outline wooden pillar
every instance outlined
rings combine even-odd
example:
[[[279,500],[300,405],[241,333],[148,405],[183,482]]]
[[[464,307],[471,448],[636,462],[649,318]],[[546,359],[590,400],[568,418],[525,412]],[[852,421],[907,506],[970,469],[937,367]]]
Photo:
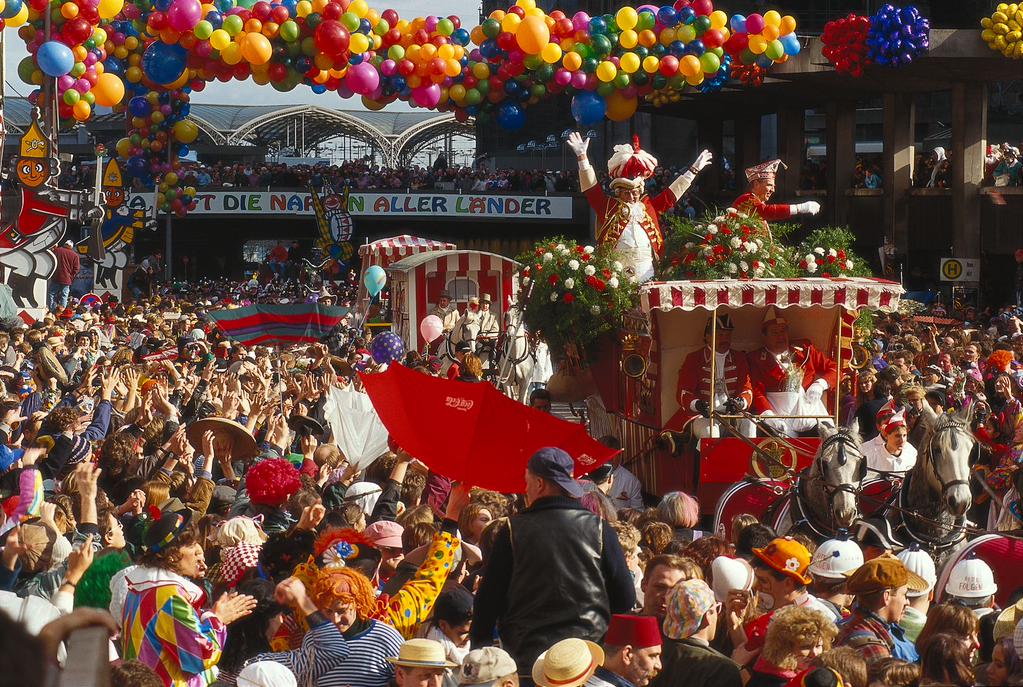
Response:
[[[705,192],[716,193],[721,190],[721,177],[723,169],[724,156],[723,137],[723,121],[719,118],[699,119],[697,137],[697,146],[699,150],[708,149],[713,155],[713,163],[702,171],[700,179],[701,187]]]
[[[824,210],[829,222],[836,225],[846,224],[848,220],[849,200],[846,191],[850,189],[855,167],[855,101],[833,101],[828,105],[826,134],[827,148],[827,173],[828,197]]]
[[[761,162],[761,115],[758,114],[735,119],[736,159],[734,168],[741,187],[744,181],[743,170]]]
[[[909,191],[912,186],[913,168],[915,157],[914,141],[915,119],[915,105],[913,96],[901,93],[888,93],[884,95],[883,163],[882,176],[885,193],[885,241],[892,241],[901,255],[908,253]]]
[[[953,225],[954,230],[953,247],[953,256],[965,258],[979,258],[981,254],[981,207],[979,191],[983,181],[986,145],[988,92],[985,84],[963,83],[954,84],[952,92],[952,131],[950,151]]]
[[[780,169],[776,181],[776,194],[782,197],[789,198],[793,197],[800,186],[801,173],[806,156],[805,145],[805,109],[801,106],[781,109],[778,113],[777,122],[778,156],[786,166],[786,169]]]

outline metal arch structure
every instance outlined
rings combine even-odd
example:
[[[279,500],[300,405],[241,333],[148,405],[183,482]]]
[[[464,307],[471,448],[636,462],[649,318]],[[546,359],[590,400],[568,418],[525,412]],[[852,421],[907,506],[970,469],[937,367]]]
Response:
[[[418,152],[434,138],[448,134],[459,135],[474,139],[476,135],[475,123],[469,122],[460,122],[450,114],[442,114],[409,127],[393,140],[394,158],[398,166],[409,164]]]
[[[214,144],[225,145],[228,141],[228,137],[210,122],[203,118],[190,113],[187,118],[195,124],[199,129],[201,133],[206,135]]]
[[[249,120],[227,137],[227,144],[238,145],[247,142],[259,141],[282,140],[288,127],[304,120],[304,143],[307,148],[327,140],[339,134],[346,134],[365,141],[376,147],[382,154],[388,166],[394,166],[394,149],[387,137],[374,127],[346,112],[308,105],[301,105],[282,109],[259,116]]]

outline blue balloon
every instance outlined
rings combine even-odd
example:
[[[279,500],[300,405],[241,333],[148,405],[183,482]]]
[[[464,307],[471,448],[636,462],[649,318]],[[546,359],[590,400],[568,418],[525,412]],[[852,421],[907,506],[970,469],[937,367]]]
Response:
[[[381,292],[386,283],[386,273],[383,268],[378,265],[373,265],[366,269],[364,277],[364,284],[370,296],[374,297]]]
[[[4,8],[0,12],[0,17],[7,19],[14,18],[20,12],[23,5],[23,0],[14,0],[6,4]]]
[[[522,128],[525,123],[525,112],[520,106],[514,103],[505,102],[498,107],[496,115],[496,122],[501,128],[514,131]]]
[[[36,63],[46,76],[57,77],[68,74],[74,66],[75,61],[73,52],[64,42],[52,40],[44,43],[40,46],[36,54]]]
[[[601,17],[592,17],[589,24],[590,33],[594,35],[598,34],[602,34],[606,32],[608,27],[607,22]]]
[[[658,11],[656,16],[659,23],[667,27],[672,27],[677,23],[678,19],[677,13],[673,7],[669,5],[661,7]]]
[[[470,41],[470,32],[463,28],[459,28],[454,31],[451,36],[458,44],[463,46],[467,45]]]
[[[801,47],[798,37],[793,32],[780,38],[785,54],[791,57],[799,54]]]
[[[149,173],[149,167],[145,159],[141,156],[134,156],[129,159],[127,163],[126,168],[129,174],[134,177],[142,177]]]
[[[740,14],[736,14],[731,17],[729,22],[732,33],[742,33],[746,32],[746,17]]]
[[[169,84],[178,80],[186,69],[187,51],[178,44],[167,44],[160,41],[154,41],[144,52],[141,65],[144,73],[151,81],[160,84]]]
[[[136,117],[147,117],[151,112],[151,107],[147,98],[140,96],[136,96],[131,99],[128,104],[129,112]]]
[[[385,332],[374,337],[371,343],[371,352],[373,357],[376,362],[381,364],[388,363],[401,359],[405,353],[405,348],[404,343],[398,335],[393,332]]]
[[[571,104],[571,112],[577,123],[581,126],[589,126],[594,125],[602,121],[606,114],[606,101],[594,92],[582,92],[573,97]]]

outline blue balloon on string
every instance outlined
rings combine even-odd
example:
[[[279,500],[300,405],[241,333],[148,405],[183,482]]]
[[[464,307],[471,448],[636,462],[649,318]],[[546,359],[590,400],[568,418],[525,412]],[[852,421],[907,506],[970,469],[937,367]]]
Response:
[[[366,269],[364,276],[364,281],[368,294],[372,297],[377,296],[382,290],[386,283],[386,273],[383,268],[378,265],[373,265]]]
[[[69,47],[63,42],[52,40],[44,43],[38,48],[36,55],[36,61],[41,71],[49,77],[58,77],[68,74],[74,66],[75,62],[74,55]]]

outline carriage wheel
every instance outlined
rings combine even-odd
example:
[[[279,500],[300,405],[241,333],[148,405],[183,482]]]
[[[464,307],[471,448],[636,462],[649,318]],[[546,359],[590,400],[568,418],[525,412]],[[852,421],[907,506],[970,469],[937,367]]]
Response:
[[[750,471],[759,478],[777,481],[784,480],[796,471],[798,459],[796,450],[790,446],[786,446],[776,439],[769,439],[759,445],[760,450],[769,455],[772,459],[768,459],[759,452],[754,450],[751,456]]]

